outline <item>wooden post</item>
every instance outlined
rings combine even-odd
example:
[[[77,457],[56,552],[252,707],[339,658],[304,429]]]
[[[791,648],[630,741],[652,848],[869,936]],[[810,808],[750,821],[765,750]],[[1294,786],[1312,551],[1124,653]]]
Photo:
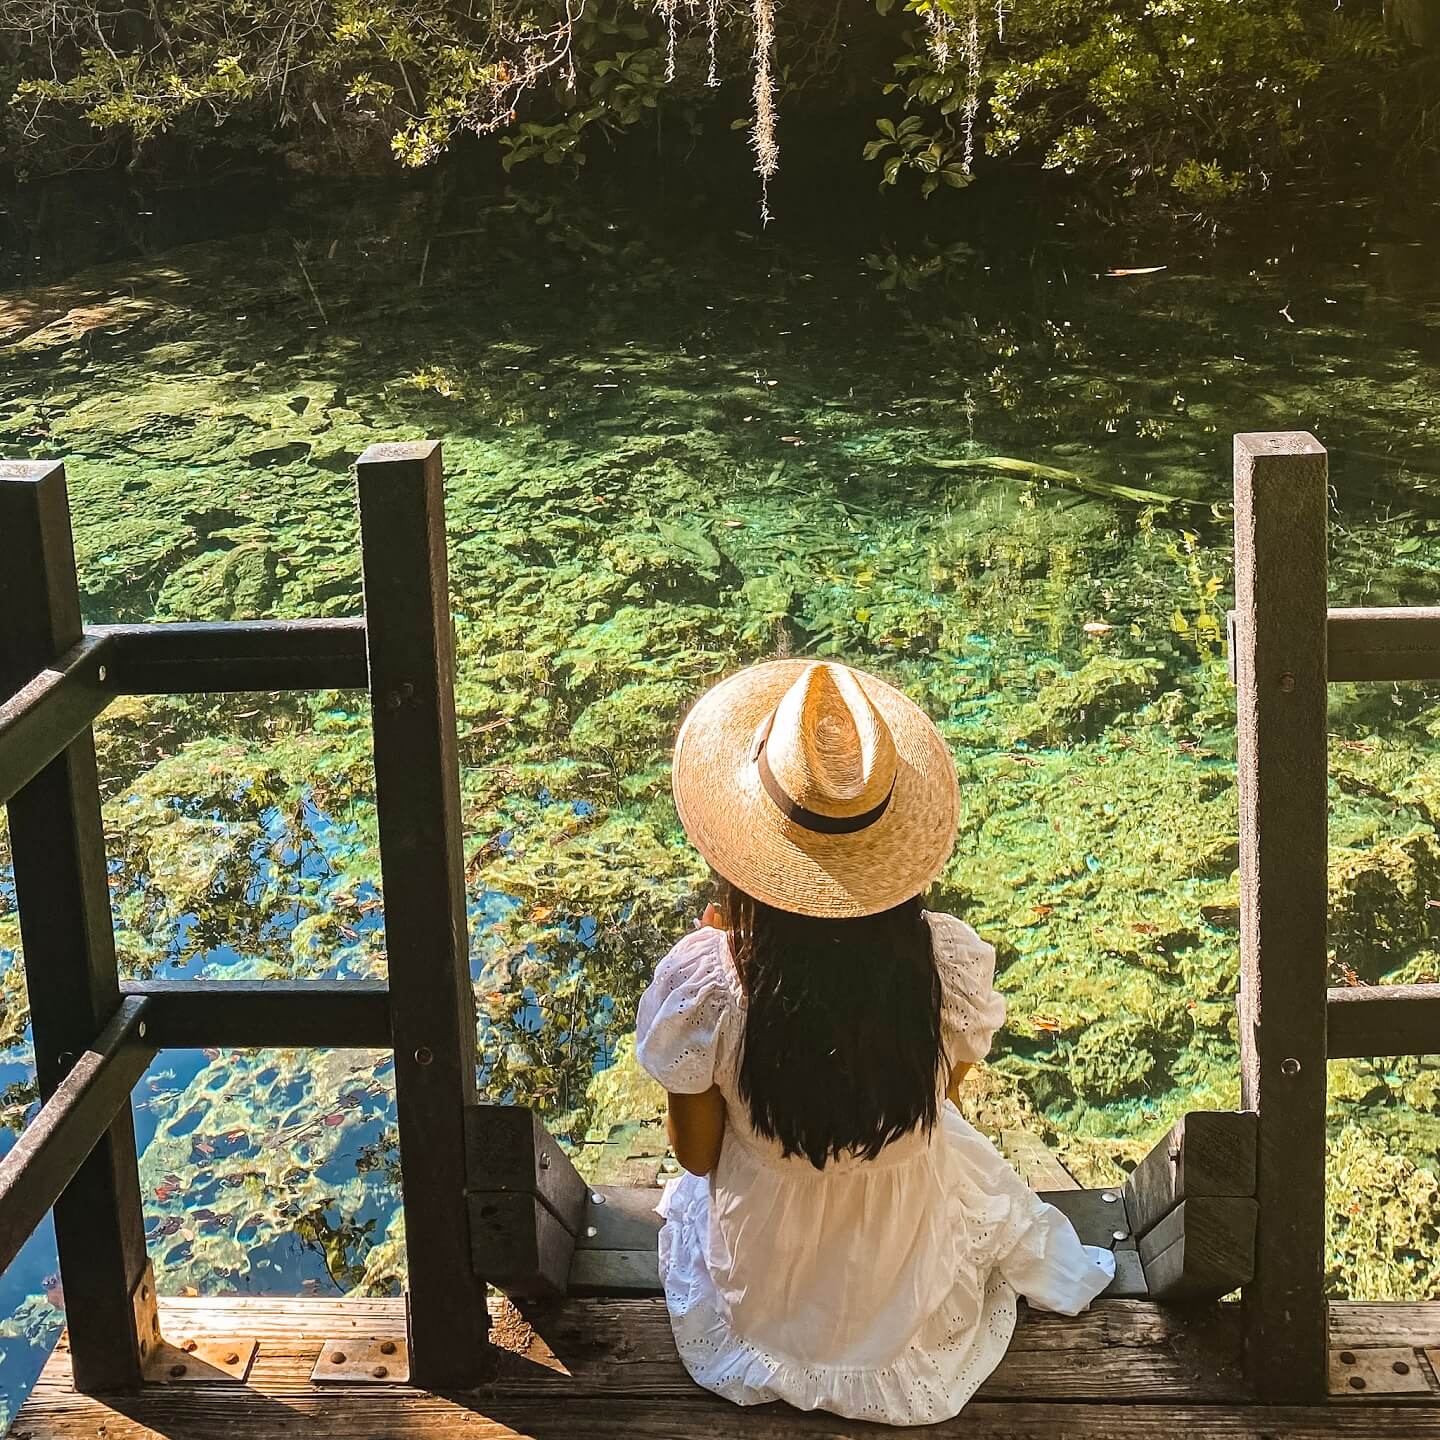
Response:
[[[1258,1211],[1254,1280],[1244,1291],[1246,1366],[1258,1394],[1270,1402],[1315,1402],[1326,1395],[1326,1305],[1323,1287],[1325,1220],[1327,804],[1326,686],[1327,458],[1323,447],[1309,433],[1241,434],[1235,437],[1236,660],[1241,892],[1241,963],[1239,1024],[1243,1107],[1259,1113],[1256,1176]]]
[[[470,975],[453,684],[453,655],[440,445],[427,443],[372,445],[357,463],[384,908],[408,1259],[412,1377],[432,1389],[472,1387],[482,1379],[488,1330],[485,1283],[474,1275],[468,1222],[465,1107],[476,1100],[476,1012]]]
[[[40,1094],[48,1101],[79,1056],[92,1047],[120,1004],[93,735],[88,727],[9,801],[9,824]],[[53,1207],[76,1388],[85,1393],[136,1388],[141,1382],[142,1346],[153,1333],[154,1297],[145,1275],[146,1257],[132,1111],[126,1104]],[[0,692],[11,693],[83,639],[64,470],[59,463],[0,462],[0,532],[6,549],[0,571]]]

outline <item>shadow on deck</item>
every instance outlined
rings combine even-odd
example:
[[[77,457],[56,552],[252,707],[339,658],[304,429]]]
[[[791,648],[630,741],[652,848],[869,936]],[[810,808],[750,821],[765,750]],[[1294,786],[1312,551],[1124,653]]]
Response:
[[[246,1381],[149,1387],[138,1395],[100,1398],[74,1392],[66,1343],[60,1343],[11,1431],[16,1440],[279,1440],[283,1437],[430,1437],[434,1440],[571,1440],[575,1436],[660,1440],[720,1436],[775,1440],[791,1435],[845,1436],[896,1433],[893,1429],[770,1405],[743,1411],[693,1386],[676,1356],[662,1299],[568,1299],[518,1308],[505,1300],[492,1303],[493,1379],[475,1391],[441,1394],[392,1383],[313,1384],[311,1372],[321,1355],[365,1339],[394,1341],[403,1357],[406,1311],[402,1300],[258,1299],[162,1300],[161,1321],[172,1344],[244,1336],[258,1343]],[[959,1417],[923,1433],[969,1440],[1174,1440],[1181,1436],[1265,1440],[1351,1437],[1440,1438],[1440,1383],[1420,1351],[1440,1340],[1440,1305],[1331,1305],[1331,1345],[1390,1366],[1393,1347],[1413,1356],[1415,1391],[1409,1396],[1338,1398],[1328,1406],[1282,1407],[1255,1405],[1240,1372],[1240,1313],[1235,1305],[1163,1306],[1149,1301],[1105,1300],[1075,1319],[1025,1312],[1007,1357]]]

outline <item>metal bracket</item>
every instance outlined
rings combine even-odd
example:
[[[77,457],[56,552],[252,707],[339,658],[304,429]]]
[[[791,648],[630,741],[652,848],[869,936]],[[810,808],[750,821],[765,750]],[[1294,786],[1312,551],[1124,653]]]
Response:
[[[206,1337],[188,1338],[178,1343],[162,1341],[153,1350],[143,1369],[145,1383],[167,1386],[190,1384],[244,1384],[258,1348],[258,1342],[252,1338]]]
[[[1376,1395],[1430,1393],[1430,1384],[1414,1347],[1369,1347],[1349,1349],[1331,1349],[1328,1353],[1328,1389],[1332,1396]]]
[[[159,1322],[152,1263],[147,1260],[140,1276],[131,1292],[131,1304],[142,1372],[147,1372],[154,1356],[164,1345]]]
[[[392,1337],[360,1337],[352,1335],[324,1342],[311,1374],[312,1384],[408,1384],[410,1376],[409,1346],[406,1340]]]

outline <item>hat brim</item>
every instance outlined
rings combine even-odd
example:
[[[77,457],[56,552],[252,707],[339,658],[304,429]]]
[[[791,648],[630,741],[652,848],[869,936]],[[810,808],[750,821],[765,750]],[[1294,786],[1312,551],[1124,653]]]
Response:
[[[696,849],[719,874],[762,902],[787,911],[827,918],[851,918],[885,911],[922,892],[942,870],[953,847],[958,820],[958,782],[950,750],[924,711],[891,685],[862,671],[852,672],[892,732],[898,763],[894,789],[882,817],[861,831],[837,835],[812,832],[783,815],[765,791],[751,753],[758,728],[813,660],[787,659],[755,665],[724,680],[702,696],[686,718],[676,742],[671,784],[681,823]]]

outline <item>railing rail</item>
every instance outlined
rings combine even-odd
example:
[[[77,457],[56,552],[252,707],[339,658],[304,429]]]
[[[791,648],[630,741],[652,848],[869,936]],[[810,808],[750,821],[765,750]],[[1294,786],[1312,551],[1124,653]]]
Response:
[[[1440,984],[1327,988],[1327,686],[1346,681],[1394,682],[1440,678],[1440,608],[1326,608],[1327,454],[1313,436],[1301,433],[1235,436],[1236,606],[1229,623],[1231,676],[1236,681],[1241,887],[1241,977],[1239,1006],[1243,1106],[1258,1112],[1256,1191],[1258,1207],[1254,1281],[1244,1289],[1247,1371],[1261,1397],[1274,1402],[1316,1400],[1326,1393],[1325,1210],[1326,1060],[1346,1057],[1440,1053]]]
[[[6,1264],[53,1205],[77,1389],[104,1392],[138,1387],[158,1334],[145,1247],[129,1092],[158,1046],[394,1046],[400,1144],[406,1173],[418,1179],[406,1196],[412,1377],[434,1387],[469,1387],[484,1375],[488,1318],[484,1282],[471,1265],[466,1111],[475,1104],[476,1022],[469,973],[440,447],[425,443],[373,446],[358,461],[365,618],[82,627],[63,466],[0,461],[0,529],[7,551],[0,579],[0,758],[0,800],[7,804],[42,1107],[0,1167],[0,1265]],[[390,982],[142,982],[120,985],[116,968],[91,724],[116,695],[360,688],[370,690]]]

